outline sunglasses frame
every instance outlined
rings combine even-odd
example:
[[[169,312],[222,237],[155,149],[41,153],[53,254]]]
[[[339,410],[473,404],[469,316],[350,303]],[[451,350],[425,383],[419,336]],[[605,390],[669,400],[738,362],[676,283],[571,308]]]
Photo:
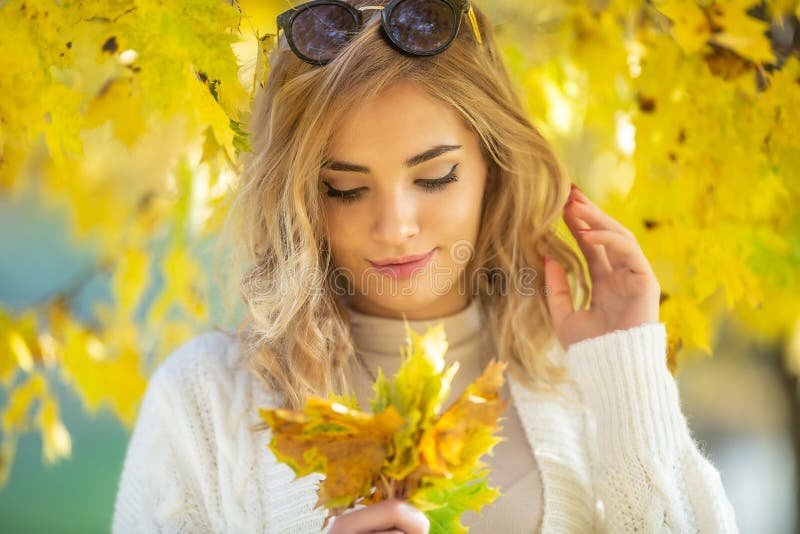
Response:
[[[303,12],[316,6],[323,5],[334,5],[344,8],[352,15],[355,22],[354,35],[363,29],[363,11],[370,11],[377,10],[381,11],[381,24],[385,35],[395,47],[405,53],[418,56],[431,56],[442,52],[450,46],[459,32],[464,13],[468,14],[474,34],[479,45],[483,43],[474,12],[469,0],[437,0],[448,5],[453,12],[455,25],[452,33],[442,45],[434,50],[422,52],[408,49],[391,36],[389,29],[389,20],[395,8],[405,0],[392,0],[387,6],[376,6],[372,5],[356,7],[342,0],[312,0],[290,9],[277,16],[277,31],[283,30],[288,44],[295,55],[302,60],[315,65],[322,66],[328,63],[333,59],[319,60],[307,56],[299,51],[295,45],[292,33],[292,25],[296,17]]]

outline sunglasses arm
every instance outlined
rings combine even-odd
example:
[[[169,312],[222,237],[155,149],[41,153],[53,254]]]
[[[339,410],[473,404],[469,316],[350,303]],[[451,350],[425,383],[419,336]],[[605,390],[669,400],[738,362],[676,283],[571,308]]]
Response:
[[[481,45],[483,44],[482,37],[478,26],[477,19],[474,12],[472,5],[470,4],[468,8],[468,16],[474,33],[478,44]]]

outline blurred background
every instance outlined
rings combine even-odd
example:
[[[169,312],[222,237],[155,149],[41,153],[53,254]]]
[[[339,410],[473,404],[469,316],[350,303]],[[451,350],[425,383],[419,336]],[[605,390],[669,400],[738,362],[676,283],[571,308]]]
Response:
[[[265,54],[274,43],[275,15],[293,5],[288,1],[95,2],[67,3],[0,0],[0,502],[0,532],[107,532],[127,442],[149,374],[170,352],[197,333],[214,325],[234,330],[239,321],[237,273],[228,266],[232,249],[219,241],[239,153],[247,149],[248,103],[270,69]],[[720,471],[743,534],[799,532],[800,398],[797,375],[800,370],[800,6],[797,1],[558,1],[486,0],[474,3],[488,14],[532,121],[555,147],[570,178],[636,235],[662,284],[661,316],[669,332],[669,361],[681,389],[684,410],[696,439]]]

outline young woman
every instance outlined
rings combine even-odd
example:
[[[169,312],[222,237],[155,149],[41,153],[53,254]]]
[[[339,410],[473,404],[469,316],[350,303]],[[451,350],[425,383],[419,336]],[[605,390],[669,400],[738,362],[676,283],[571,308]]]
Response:
[[[506,394],[512,401],[503,424],[503,441],[488,459],[492,482],[504,496],[463,521],[477,533],[558,532],[735,532],[736,525],[717,472],[696,448],[680,410],[677,388],[665,365],[666,328],[659,321],[659,285],[632,232],[603,212],[567,180],[546,141],[529,122],[495,44],[491,24],[465,0],[396,0],[381,6],[327,0],[304,3],[278,17],[282,37],[271,57],[269,79],[256,96],[250,125],[252,146],[233,207],[251,263],[241,286],[249,317],[236,336],[214,331],[190,341],[168,358],[151,379],[127,454],[114,513],[113,532],[319,532],[327,511],[315,508],[317,475],[298,479],[268,451],[269,432],[255,431],[259,407],[300,407],[308,396],[353,391],[363,407],[370,396],[369,386],[379,366],[391,377],[399,365],[405,317],[417,332],[443,321],[449,344],[447,359],[461,362],[450,400],[458,396],[494,355],[509,363]],[[408,504],[394,500],[348,512],[328,525],[331,532],[427,532],[427,519]],[[575,237],[589,269],[554,230],[561,216]]]

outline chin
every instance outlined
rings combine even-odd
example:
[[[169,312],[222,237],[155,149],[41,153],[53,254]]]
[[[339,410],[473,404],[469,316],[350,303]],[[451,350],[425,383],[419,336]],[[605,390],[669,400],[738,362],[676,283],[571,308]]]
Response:
[[[407,315],[409,320],[423,320],[435,318],[441,315],[438,310],[442,296],[429,291],[417,291],[416,293],[407,295],[402,294],[395,296],[376,296],[362,297],[362,301],[374,310],[380,310],[381,314],[401,318],[403,314]]]

